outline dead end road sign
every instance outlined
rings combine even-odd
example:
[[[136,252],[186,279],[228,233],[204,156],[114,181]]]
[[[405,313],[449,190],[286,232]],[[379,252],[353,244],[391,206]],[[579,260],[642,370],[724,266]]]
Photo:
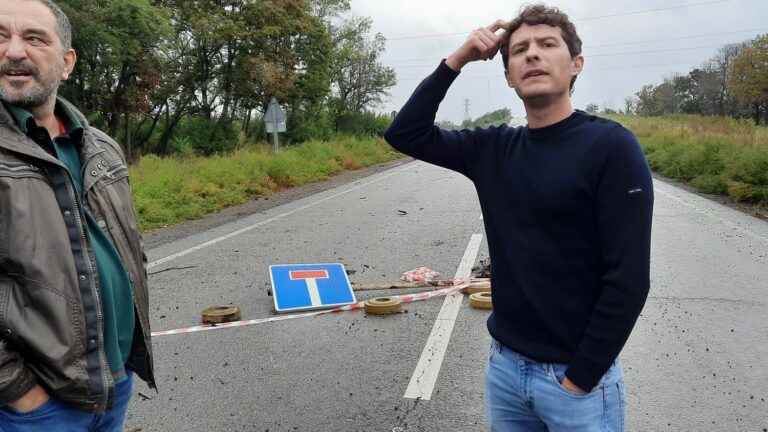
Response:
[[[338,263],[328,264],[310,264],[276,265],[269,266],[275,311],[279,313],[306,310],[326,309],[356,303],[354,294],[343,265]]]

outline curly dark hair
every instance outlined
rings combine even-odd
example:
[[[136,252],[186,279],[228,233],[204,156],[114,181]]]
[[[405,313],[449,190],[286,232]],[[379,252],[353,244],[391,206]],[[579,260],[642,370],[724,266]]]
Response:
[[[524,6],[518,16],[513,20],[509,24],[505,29],[507,37],[511,37],[512,34],[524,24],[531,25],[537,25],[544,24],[561,29],[562,36],[568,48],[571,57],[574,58],[582,53],[582,42],[576,31],[575,25],[570,20],[567,14],[557,8],[544,5],[545,4],[537,4]],[[509,38],[500,47],[504,69],[506,72],[508,65],[509,53],[508,49],[509,45]],[[570,87],[572,91],[577,77],[573,76]]]

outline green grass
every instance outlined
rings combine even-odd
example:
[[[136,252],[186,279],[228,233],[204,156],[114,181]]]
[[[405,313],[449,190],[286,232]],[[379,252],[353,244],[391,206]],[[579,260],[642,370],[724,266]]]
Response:
[[[728,118],[687,115],[648,118],[629,116],[609,116],[632,130],[638,138],[652,169],[664,176],[687,182],[701,192],[728,195],[736,201],[768,207],[768,128],[754,125],[751,121]]]
[[[252,146],[223,156],[201,157],[172,157],[162,158],[152,155],[143,156],[140,161],[131,167],[131,179],[135,203],[141,229],[149,230],[174,224],[187,220],[195,219],[230,206],[244,203],[256,197],[268,195],[279,190],[325,179],[340,171],[356,169],[402,157],[380,138],[340,137],[328,142],[314,141],[286,148],[276,155],[272,154],[268,146]]]

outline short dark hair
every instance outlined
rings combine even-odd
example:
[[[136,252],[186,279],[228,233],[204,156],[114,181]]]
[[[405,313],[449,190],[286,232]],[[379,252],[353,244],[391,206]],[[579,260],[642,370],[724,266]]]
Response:
[[[69,50],[72,46],[72,30],[70,22],[67,16],[59,6],[52,0],[32,0],[44,5],[52,12],[56,20],[57,26],[57,30],[62,46],[65,51]]]
[[[543,24],[560,28],[564,40],[573,59],[582,53],[582,42],[576,31],[575,25],[570,20],[567,14],[554,7],[549,7],[540,3],[538,4],[523,6],[518,16],[513,20],[509,24],[506,28],[506,36],[508,39],[502,44],[501,49],[502,59],[505,72],[508,68],[509,50],[509,40],[514,32],[524,24],[530,25],[530,26]],[[572,91],[577,77],[573,76],[570,87]]]

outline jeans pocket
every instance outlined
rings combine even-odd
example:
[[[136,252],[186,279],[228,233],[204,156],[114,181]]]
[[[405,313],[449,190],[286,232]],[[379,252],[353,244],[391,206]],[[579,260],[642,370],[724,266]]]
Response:
[[[549,377],[561,392],[573,398],[586,398],[596,394],[601,387],[600,383],[589,392],[585,393],[576,393],[564,387],[562,383],[566,376],[566,372],[569,366],[565,364],[553,363],[547,365],[548,373]]]
[[[500,346],[498,341],[497,341],[493,338],[491,338],[491,341],[489,349],[488,359],[491,360],[494,356],[494,355],[500,351]]]

